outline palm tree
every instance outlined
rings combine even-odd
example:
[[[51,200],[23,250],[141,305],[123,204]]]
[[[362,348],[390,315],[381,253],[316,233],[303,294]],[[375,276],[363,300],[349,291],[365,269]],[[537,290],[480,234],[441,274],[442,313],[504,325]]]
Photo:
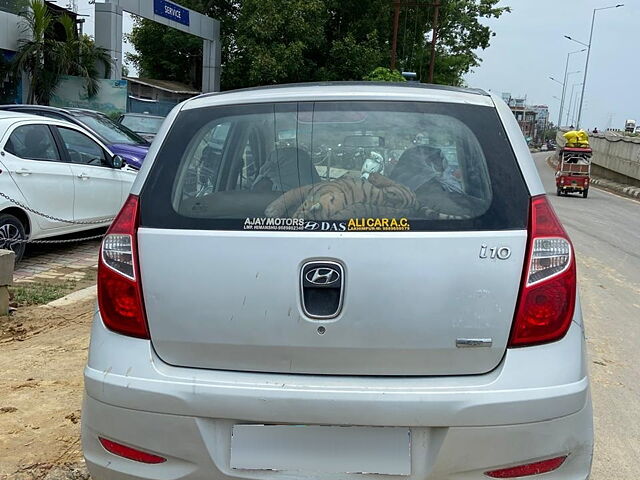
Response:
[[[18,74],[22,71],[26,73],[29,79],[29,94],[26,103],[48,104],[52,94],[60,82],[62,75],[76,75],[84,79],[87,96],[90,98],[96,95],[99,89],[100,70],[98,66],[102,65],[105,73],[104,78],[110,77],[112,62],[107,50],[96,46],[94,41],[86,35],[80,37],[76,34],[74,21],[67,15],[53,17],[42,0],[29,0],[28,7],[21,15],[23,19],[22,31],[29,39],[20,40],[18,51],[14,59],[14,71]],[[56,40],[53,34],[53,27],[57,22],[63,26],[65,34],[64,41]]]
[[[100,64],[104,73],[104,78],[109,78],[112,66],[112,60],[107,49],[97,46],[92,38],[87,35],[79,36],[75,35],[75,25],[73,20],[67,15],[62,15],[59,19],[59,23],[64,27],[66,40],[63,45],[64,51],[66,74],[82,77],[84,79],[86,92],[89,98],[93,97],[98,93],[100,86],[98,81],[101,77],[99,67]]]
[[[49,34],[54,20],[47,7],[41,0],[30,0],[27,9],[20,13],[23,18],[21,29],[27,38],[19,40],[18,51],[14,59],[14,71],[17,76],[23,71],[28,76],[29,86],[29,92],[26,103],[41,103],[48,104],[51,93],[59,82],[61,71],[61,64],[55,61],[60,59],[61,50],[58,44]]]

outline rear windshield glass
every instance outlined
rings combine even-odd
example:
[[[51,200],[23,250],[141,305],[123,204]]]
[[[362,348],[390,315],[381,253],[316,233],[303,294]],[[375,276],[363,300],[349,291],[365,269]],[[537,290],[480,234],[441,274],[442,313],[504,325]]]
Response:
[[[106,143],[111,144],[144,145],[148,145],[147,141],[127,128],[114,122],[105,116],[97,115],[78,114],[74,116],[82,123],[102,138]]]
[[[494,109],[472,105],[357,101],[246,105],[188,110],[179,114],[161,148],[142,192],[142,224],[149,227],[168,228],[306,231],[385,231],[515,229],[526,226],[528,194],[509,144]]]
[[[125,115],[121,122],[121,124],[135,132],[144,133],[150,133],[154,134],[157,133],[161,126],[164,118],[154,117],[146,117],[130,115]]]

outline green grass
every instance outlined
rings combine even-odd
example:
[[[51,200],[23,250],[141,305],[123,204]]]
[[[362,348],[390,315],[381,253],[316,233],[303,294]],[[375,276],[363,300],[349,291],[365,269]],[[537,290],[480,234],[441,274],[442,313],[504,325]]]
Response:
[[[45,304],[62,297],[76,290],[76,286],[77,282],[73,281],[66,281],[58,283],[27,283],[15,285],[9,289],[13,296],[12,302],[16,303],[20,306],[38,305]]]

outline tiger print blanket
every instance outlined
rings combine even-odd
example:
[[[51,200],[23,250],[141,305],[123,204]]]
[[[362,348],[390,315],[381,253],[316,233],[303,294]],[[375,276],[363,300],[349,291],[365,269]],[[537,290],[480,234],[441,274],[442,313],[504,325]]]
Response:
[[[356,217],[378,217],[382,218],[403,217],[409,217],[416,213],[418,206],[415,195],[410,189],[387,178],[377,173],[371,173],[367,180],[360,178],[341,178],[336,180],[305,186],[290,190],[274,201],[266,209],[264,214],[268,217],[286,217],[320,220],[338,220]]]

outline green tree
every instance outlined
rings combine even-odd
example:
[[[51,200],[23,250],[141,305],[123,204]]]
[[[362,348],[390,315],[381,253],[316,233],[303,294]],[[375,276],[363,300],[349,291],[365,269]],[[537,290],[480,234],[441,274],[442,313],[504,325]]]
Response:
[[[202,39],[186,34],[178,30],[147,20],[135,18],[133,31],[125,39],[135,46],[137,53],[129,53],[125,54],[126,61],[136,66],[140,77],[146,77],[177,81],[193,85],[198,77],[199,70],[202,60]]]
[[[84,78],[86,92],[89,97],[95,96],[99,88],[100,72],[98,66],[102,64],[106,77],[110,75],[111,60],[107,51],[96,46],[94,41],[88,36],[77,37],[73,20],[65,15],[54,17],[42,0],[30,0],[27,8],[22,13],[22,30],[27,38],[19,41],[18,50],[13,60],[13,74],[17,77],[22,72],[26,73],[29,83],[28,103],[48,104],[63,75],[75,75]],[[62,25],[65,37],[61,40],[57,39],[53,32],[55,23]]]
[[[543,141],[550,140],[555,140],[558,130],[558,129],[554,124],[550,122],[544,132],[543,137]]]
[[[23,20],[21,30],[29,38],[18,40],[18,51],[13,61],[15,75],[19,75],[21,71],[26,73],[29,83],[29,92],[26,103],[41,103],[48,104],[50,96],[62,75],[61,64],[61,50],[57,42],[50,35],[54,19],[44,2],[37,0],[31,0],[28,8],[21,13]]]
[[[220,20],[222,45],[222,88],[226,89],[287,82],[362,79],[377,67],[389,64],[392,29],[392,3],[388,0],[193,0],[185,0],[183,4]],[[498,0],[442,0],[440,16],[434,78],[435,83],[460,85],[464,74],[481,62],[476,50],[488,47],[492,34],[490,28],[480,22],[484,18],[496,18],[509,11],[508,7],[497,7]],[[131,58],[145,76],[179,80],[199,86],[199,75],[193,75],[195,65],[200,63],[201,41],[167,27],[144,20],[138,21],[129,39],[138,52]],[[427,76],[431,48],[427,35],[432,27],[433,8],[426,1],[423,6],[403,7],[399,27],[397,57],[399,70],[415,71],[423,82]]]
[[[182,82],[199,88],[201,84],[202,46],[202,40],[196,37],[149,20],[135,17],[132,33],[125,36],[125,40],[134,46],[136,53],[126,53],[126,60],[136,67],[141,77],[157,78]],[[223,62],[235,54],[236,45],[235,41],[236,23],[240,9],[241,0],[180,0],[180,4],[186,7],[220,20],[221,25],[222,55]]]
[[[238,18],[235,38],[237,45],[235,55],[224,63],[229,72],[223,73],[225,83],[236,86],[250,86],[262,84],[287,83],[302,81],[313,78],[319,66],[317,60],[318,52],[325,47],[324,28],[327,14],[322,0],[243,0],[242,9]]]
[[[440,24],[438,45],[435,64],[434,83],[453,85],[461,85],[463,75],[469,72],[472,68],[480,65],[481,60],[476,51],[480,49],[485,49],[489,47],[491,38],[495,35],[490,28],[480,22],[480,18],[499,18],[504,12],[510,12],[510,7],[497,7],[498,0],[468,0],[448,1],[444,0],[440,13]],[[418,67],[426,69],[429,62],[424,62]]]
[[[365,80],[370,81],[398,82],[405,82],[406,80],[399,71],[390,69],[385,67],[378,67],[369,74],[362,78]]]
[[[87,35],[78,36],[75,31],[75,25],[73,20],[67,15],[62,15],[58,20],[60,24],[64,27],[65,37],[65,41],[60,44],[62,51],[63,65],[61,67],[65,74],[81,77],[84,82],[87,96],[90,98],[94,97],[98,92],[100,87],[99,78],[107,78],[111,75],[112,61],[109,52],[105,49],[101,47],[97,47],[92,38]],[[105,75],[100,75],[102,70]]]
[[[226,89],[276,83],[315,81],[360,80],[376,67],[384,64],[389,52],[388,45],[390,3],[386,0],[313,0],[309,2],[297,0],[242,0],[236,19],[223,34],[231,44],[227,57],[223,54],[222,87]]]

